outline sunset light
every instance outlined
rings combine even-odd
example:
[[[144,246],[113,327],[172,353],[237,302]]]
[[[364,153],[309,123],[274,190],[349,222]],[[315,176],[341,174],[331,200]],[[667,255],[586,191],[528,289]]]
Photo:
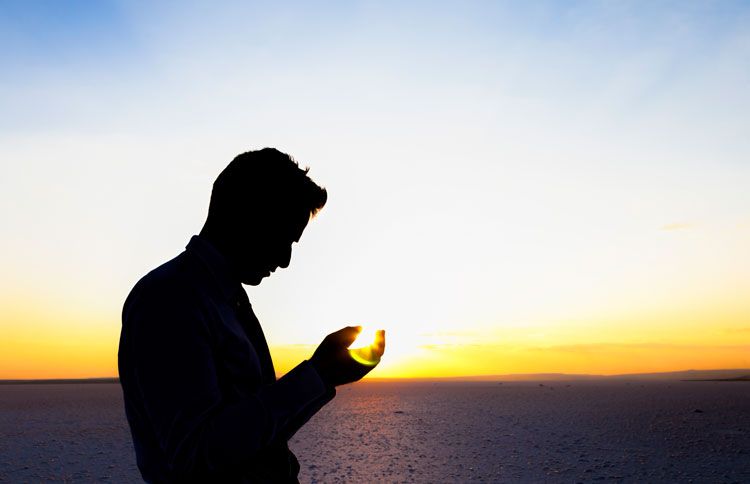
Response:
[[[377,350],[378,346],[382,347],[382,337],[380,332],[373,329],[363,328],[357,338],[349,348],[349,353],[354,360],[361,364],[368,366],[374,366],[378,364],[381,359]]]
[[[305,1],[203,0],[180,2],[32,0],[0,2],[0,231],[0,482],[204,482],[391,483],[750,482],[750,4],[747,0]]]

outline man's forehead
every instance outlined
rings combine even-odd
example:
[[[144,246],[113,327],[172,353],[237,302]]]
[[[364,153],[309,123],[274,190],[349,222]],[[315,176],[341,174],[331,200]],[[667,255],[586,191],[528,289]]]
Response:
[[[311,216],[309,212],[308,213],[301,215],[295,222],[293,226],[293,236],[295,241],[299,241],[300,238],[310,220]]]

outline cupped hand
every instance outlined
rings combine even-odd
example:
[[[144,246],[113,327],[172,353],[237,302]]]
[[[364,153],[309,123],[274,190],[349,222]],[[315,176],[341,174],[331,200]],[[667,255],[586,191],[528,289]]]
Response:
[[[328,335],[316,350],[310,360],[324,381],[331,386],[337,386],[360,380],[378,364],[385,349],[385,330],[377,330],[375,342],[366,349],[366,359],[358,358],[362,363],[353,358],[348,349],[361,331],[362,326],[348,326]]]

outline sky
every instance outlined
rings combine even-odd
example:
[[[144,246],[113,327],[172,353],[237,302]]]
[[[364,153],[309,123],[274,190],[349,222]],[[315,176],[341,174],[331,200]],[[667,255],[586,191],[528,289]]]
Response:
[[[371,377],[424,377],[549,372],[607,374],[717,368],[750,368],[750,66],[750,5],[746,2],[139,2],[11,1],[0,4],[0,336],[0,378],[69,378],[115,376],[122,303],[141,276],[180,253],[205,220],[212,182],[227,163],[240,152],[272,146],[292,155],[329,194],[328,204],[309,225],[293,253],[291,265],[256,287],[245,287],[266,334],[278,374],[309,357],[325,335],[350,323],[387,330],[386,353]]]

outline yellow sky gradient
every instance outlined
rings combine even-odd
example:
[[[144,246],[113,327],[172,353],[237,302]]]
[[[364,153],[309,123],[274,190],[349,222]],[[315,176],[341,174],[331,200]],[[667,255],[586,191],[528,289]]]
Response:
[[[484,333],[474,330],[425,333],[395,328],[388,329],[388,348],[380,366],[369,376],[385,378],[412,378],[493,375],[515,373],[562,373],[613,374],[670,371],[692,369],[750,368],[750,302],[730,308],[726,305],[678,311],[665,311],[651,315],[635,313],[606,321],[568,321],[490,328]],[[116,353],[120,328],[114,324],[102,324],[100,317],[75,311],[52,313],[39,304],[10,309],[4,306],[3,337],[0,341],[0,379],[71,378],[108,377],[117,375]],[[272,344],[271,350],[277,372],[280,376],[313,353],[315,344]],[[710,317],[711,325],[703,323]]]

